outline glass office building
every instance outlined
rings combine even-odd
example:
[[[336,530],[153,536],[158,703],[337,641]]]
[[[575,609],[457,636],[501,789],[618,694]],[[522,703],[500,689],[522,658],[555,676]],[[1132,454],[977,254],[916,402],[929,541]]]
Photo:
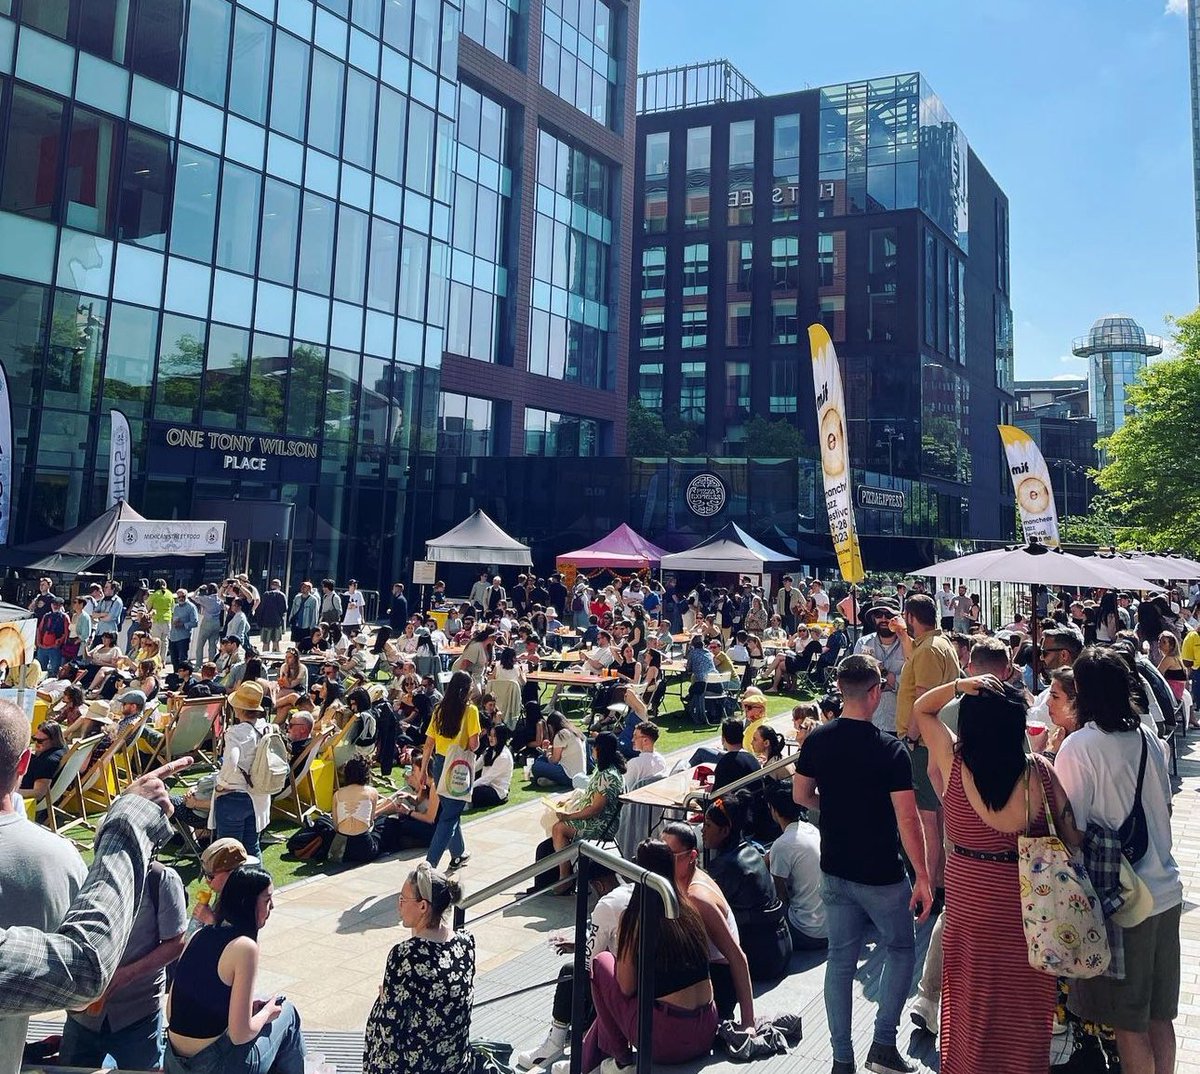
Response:
[[[293,573],[390,581],[399,559],[409,474],[416,452],[435,450],[439,407],[437,376],[446,342],[455,165],[454,148],[460,8],[455,0],[99,0],[0,0],[0,354],[13,396],[15,493],[11,544],[34,540],[90,520],[107,506],[109,410],[124,412],[133,432],[132,505],[149,518],[196,517],[195,507],[258,501],[292,502]],[[251,547],[255,575],[284,573],[285,540]],[[495,132],[471,137],[495,160]],[[481,309],[496,286],[483,281]],[[499,34],[492,16],[480,32]]]
[[[1012,530],[1011,490],[994,425],[1012,419],[1012,360],[1007,199],[970,146],[963,130],[920,73],[881,77],[767,97],[719,61],[708,75],[696,66],[641,75],[637,170],[630,391],[644,406],[661,414],[670,434],[688,436],[697,453],[723,458],[761,454],[750,434],[763,420],[792,426],[806,449],[816,450],[816,429],[807,325],[822,323],[838,347],[845,383],[849,445],[860,483],[904,492],[909,503],[934,496],[943,533],[1003,540]],[[864,510],[864,528],[899,534],[910,532],[902,514]]]
[[[1077,338],[1073,345],[1073,355],[1087,359],[1090,414],[1095,421],[1098,438],[1106,438],[1121,427],[1130,408],[1127,399],[1127,389],[1137,381],[1147,364],[1148,358],[1163,353],[1163,342],[1160,337],[1148,335],[1133,318],[1125,315],[1109,315],[1096,320],[1087,336]]]

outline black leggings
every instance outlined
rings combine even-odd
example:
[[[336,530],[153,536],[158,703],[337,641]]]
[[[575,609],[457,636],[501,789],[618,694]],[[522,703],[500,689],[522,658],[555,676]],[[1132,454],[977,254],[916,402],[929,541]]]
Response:
[[[572,1025],[573,971],[573,963],[569,963],[560,969],[553,999],[552,1017],[555,1022],[566,1025]],[[594,1020],[595,1016],[590,983],[584,992],[585,999],[583,1024],[586,1031]]]
[[[472,791],[472,799],[471,804],[473,808],[488,808],[501,804],[504,800],[499,795],[495,788],[488,786],[475,786]]]

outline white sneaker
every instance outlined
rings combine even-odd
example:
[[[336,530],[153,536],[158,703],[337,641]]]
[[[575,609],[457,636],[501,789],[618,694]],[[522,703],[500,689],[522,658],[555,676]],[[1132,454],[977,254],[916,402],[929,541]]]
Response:
[[[636,1064],[622,1065],[614,1058],[610,1057],[606,1057],[601,1064],[599,1068],[599,1074],[636,1074]]]
[[[553,1023],[544,1040],[535,1048],[518,1053],[515,1058],[516,1066],[523,1068],[530,1068],[536,1066],[546,1066],[550,1060],[562,1054],[569,1041],[569,1027]]]
[[[563,1059],[555,1062],[550,1069],[550,1074],[570,1074],[570,1059]]]
[[[939,1029],[939,1012],[938,1005],[932,1001],[918,995],[914,1001],[910,1013],[910,1017],[913,1023],[933,1036],[937,1037]]]

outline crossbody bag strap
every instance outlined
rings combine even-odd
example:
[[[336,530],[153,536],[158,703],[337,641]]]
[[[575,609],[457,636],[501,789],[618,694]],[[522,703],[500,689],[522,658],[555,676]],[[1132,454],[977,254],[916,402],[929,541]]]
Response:
[[[1026,814],[1027,820],[1026,835],[1028,835],[1031,822],[1029,796],[1029,786],[1034,772],[1036,771],[1038,776],[1044,804],[1043,809],[1050,837],[1057,838],[1056,826],[1049,794],[1042,776],[1041,768],[1035,757],[1030,757],[1026,773]]]
[[[1141,742],[1141,754],[1134,799],[1133,807],[1135,810],[1141,798],[1148,755],[1147,734],[1145,730],[1139,726],[1139,735]]]

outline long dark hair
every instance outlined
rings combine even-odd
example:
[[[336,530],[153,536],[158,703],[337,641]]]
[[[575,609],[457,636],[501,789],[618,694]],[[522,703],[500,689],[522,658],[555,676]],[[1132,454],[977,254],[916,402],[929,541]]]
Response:
[[[509,727],[503,723],[497,722],[490,729],[490,735],[494,735],[496,742],[495,748],[489,742],[482,753],[484,767],[494,764],[497,757],[503,752],[511,738],[512,733]]]
[[[442,699],[435,710],[433,720],[437,733],[446,738],[452,739],[457,737],[460,731],[468,702],[472,684],[470,676],[467,672],[461,670],[453,672],[446,686]]]
[[[1077,717],[1081,726],[1090,722],[1106,732],[1132,731],[1138,728],[1141,721],[1134,701],[1136,677],[1120,653],[1104,647],[1094,646],[1084,649],[1074,663]]]
[[[515,667],[515,660],[516,654],[514,649],[510,646],[504,646],[498,652],[497,657],[500,667],[506,670],[513,670]]]
[[[257,912],[257,903],[260,896],[273,883],[270,874],[256,865],[242,865],[230,873],[222,890],[217,907],[217,923],[229,926],[236,934],[256,940],[258,935]]]
[[[964,765],[969,769],[982,802],[991,810],[998,811],[1005,806],[1027,767],[1027,759],[1024,751],[1026,710],[1022,695],[1010,687],[1002,694],[985,691],[977,695],[965,695],[960,702],[958,751]]]
[[[706,931],[699,915],[679,892],[674,877],[674,858],[669,848],[660,840],[646,839],[636,848],[635,861],[641,867],[666,879],[675,891],[678,907],[678,916],[674,921],[665,917],[661,900],[647,889],[643,889],[641,897],[635,896],[622,916],[618,931],[618,957],[637,958],[643,918],[653,921],[656,938],[655,967],[656,976],[684,965],[706,965],[708,960],[708,944]]]
[[[617,736],[610,732],[600,732],[594,740],[594,752],[596,768],[600,770],[614,769],[623,773],[626,769],[625,758],[621,752]]]
[[[1095,620],[1098,627],[1107,626],[1114,638],[1121,626],[1117,591],[1109,590],[1103,594],[1095,611]]]
[[[761,724],[756,730],[766,744],[767,748],[767,762],[773,761],[783,756],[784,742],[782,735],[773,728],[766,724]]]
[[[750,806],[751,802],[749,791],[742,790],[728,795],[722,795],[713,800],[706,810],[705,817],[729,833],[721,846],[739,846],[743,840],[743,831],[749,821]]]
[[[1138,605],[1136,617],[1136,632],[1139,640],[1147,642],[1152,646],[1157,643],[1157,639],[1163,630],[1167,628],[1160,609],[1151,601],[1141,601]]]

